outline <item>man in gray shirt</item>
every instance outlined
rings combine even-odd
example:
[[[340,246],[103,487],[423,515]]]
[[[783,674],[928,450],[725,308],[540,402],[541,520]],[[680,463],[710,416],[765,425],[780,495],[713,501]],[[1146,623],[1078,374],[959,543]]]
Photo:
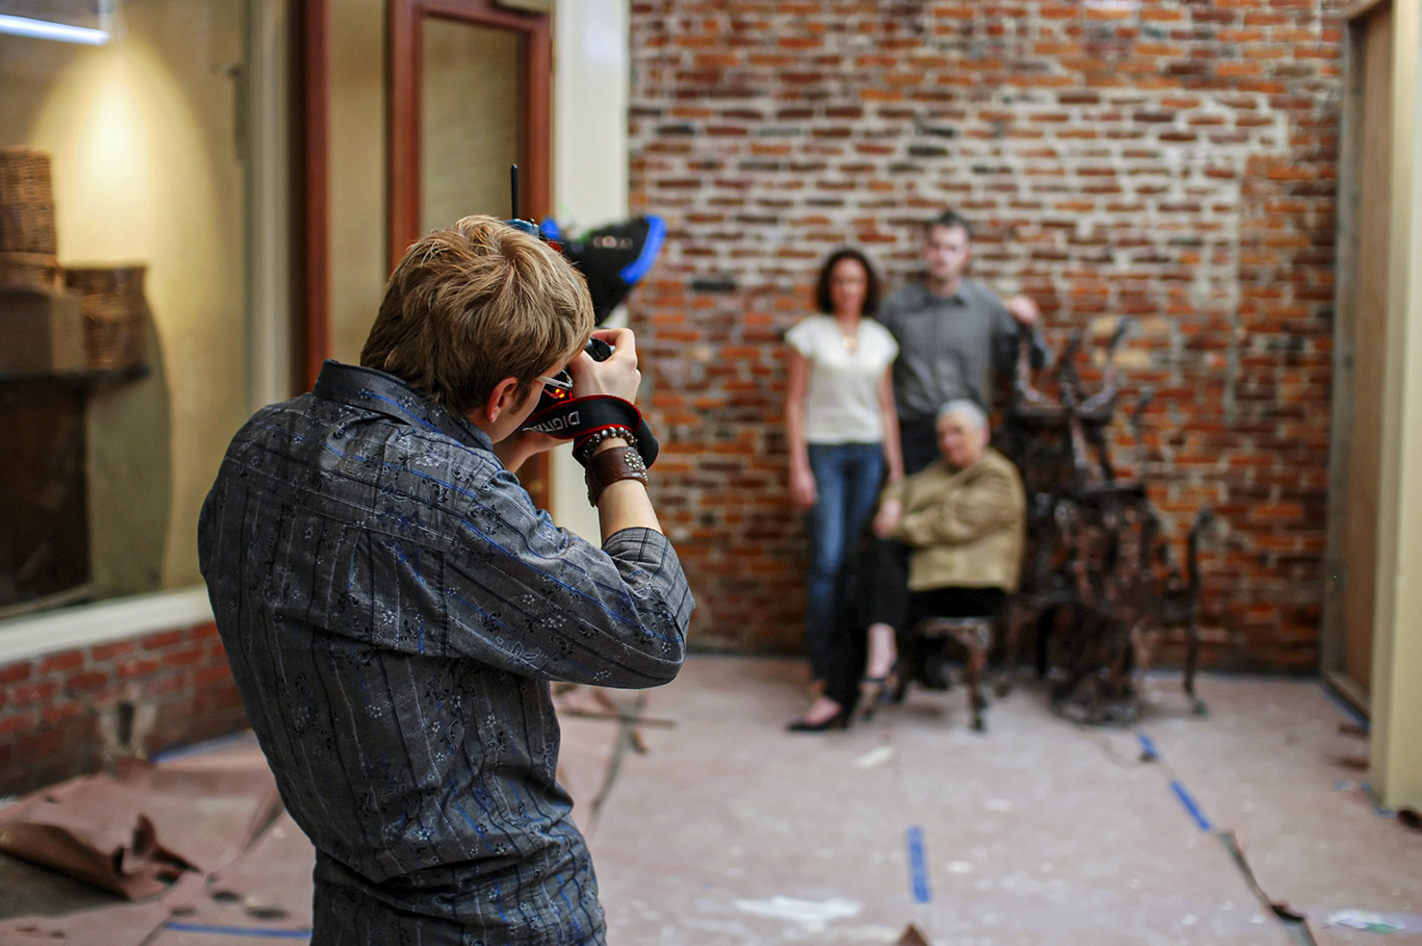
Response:
[[[993,372],[1013,369],[1021,330],[1030,332],[1033,367],[1041,367],[1046,361],[1046,349],[1040,333],[1038,306],[1026,295],[1017,295],[1004,304],[990,290],[964,275],[971,256],[971,227],[966,219],[947,209],[924,227],[924,257],[927,268],[927,280],[906,286],[888,297],[878,317],[896,338],[901,351],[892,371],[906,475],[919,471],[939,454],[934,422],[940,408],[950,400],[967,399],[989,406]]]

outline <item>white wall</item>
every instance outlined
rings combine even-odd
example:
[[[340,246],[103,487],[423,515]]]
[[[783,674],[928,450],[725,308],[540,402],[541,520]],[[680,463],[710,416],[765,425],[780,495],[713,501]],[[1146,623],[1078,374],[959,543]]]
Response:
[[[630,76],[628,0],[557,0],[555,16],[554,154],[553,185],[555,217],[561,225],[585,229],[627,216],[628,209],[628,111]],[[552,512],[559,524],[600,545],[597,515],[587,502],[581,467],[572,459],[569,447],[555,451],[552,466]]]

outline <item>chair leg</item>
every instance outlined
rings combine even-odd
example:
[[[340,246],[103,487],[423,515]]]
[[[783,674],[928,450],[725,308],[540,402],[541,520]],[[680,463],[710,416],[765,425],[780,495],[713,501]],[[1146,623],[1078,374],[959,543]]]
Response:
[[[985,621],[974,621],[954,628],[953,636],[967,651],[964,676],[972,719],[973,730],[981,732],[986,730],[983,712],[988,703],[982,691],[982,680],[991,641],[991,625]]]
[[[986,729],[982,711],[986,708],[986,700],[981,691],[982,672],[986,662],[986,653],[979,647],[975,645],[970,647],[965,671],[965,675],[972,716],[972,723],[974,730],[981,732]]]

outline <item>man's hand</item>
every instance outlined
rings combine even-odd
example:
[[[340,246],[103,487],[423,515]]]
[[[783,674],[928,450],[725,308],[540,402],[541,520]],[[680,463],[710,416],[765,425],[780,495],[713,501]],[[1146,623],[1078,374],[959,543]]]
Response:
[[[873,521],[872,526],[875,535],[881,538],[889,538],[892,532],[902,519],[904,510],[901,502],[897,500],[888,500],[882,503]]]
[[[1024,327],[1031,327],[1036,325],[1040,317],[1040,311],[1034,300],[1024,294],[1019,294],[1006,301],[1004,306],[1013,319],[1020,325]]]
[[[612,345],[615,350],[608,359],[599,363],[584,351],[568,366],[574,385],[572,394],[573,398],[607,394],[634,403],[642,376],[637,368],[637,358],[634,334],[629,328],[610,330],[599,330],[592,334]]]
[[[520,429],[493,445],[494,453],[509,471],[515,473],[527,459],[536,454],[550,450],[566,441],[536,431],[525,429]]]

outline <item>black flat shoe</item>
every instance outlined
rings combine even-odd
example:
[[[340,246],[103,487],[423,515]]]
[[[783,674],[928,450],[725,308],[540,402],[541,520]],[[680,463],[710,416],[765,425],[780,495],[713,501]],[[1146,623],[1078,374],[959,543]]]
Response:
[[[833,715],[820,723],[809,723],[802,719],[795,720],[786,725],[787,731],[801,733],[812,733],[848,729],[850,715],[847,710],[842,708]]]

